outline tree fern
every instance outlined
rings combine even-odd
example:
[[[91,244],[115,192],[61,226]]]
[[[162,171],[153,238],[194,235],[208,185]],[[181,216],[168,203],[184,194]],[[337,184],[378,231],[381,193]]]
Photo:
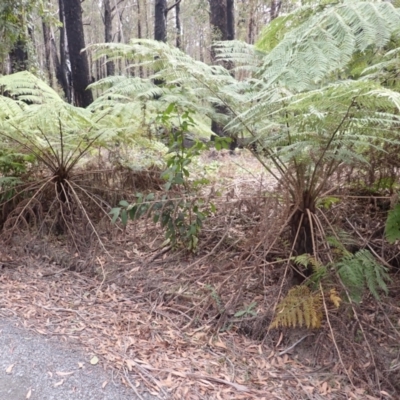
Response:
[[[368,162],[367,148],[385,152],[385,142],[397,147],[399,143],[398,133],[400,96],[379,78],[385,66],[379,63],[379,55],[387,52],[387,62],[396,58],[396,52],[388,53],[390,39],[397,43],[399,37],[400,13],[390,2],[378,1],[340,0],[335,2],[325,1],[277,19],[263,33],[257,48],[233,42],[219,45],[219,57],[230,60],[247,74],[237,74],[241,80],[236,80],[234,74],[220,66],[208,66],[165,44],[147,40],[134,40],[128,45],[93,45],[97,56],[122,57],[131,62],[131,66],[147,68],[149,72],[154,71],[149,78],[165,82],[158,90],[160,102],[173,100],[175,104],[187,107],[225,125],[225,130],[233,135],[248,135],[255,143],[255,148],[263,151],[256,155],[266,169],[284,182],[296,211],[289,224],[298,224],[308,212],[316,212],[318,196],[326,190],[336,169],[344,164],[359,166]],[[371,63],[377,65],[373,72],[378,78],[368,79],[369,72],[362,69]],[[137,89],[132,87],[132,96],[123,91],[120,102],[125,102],[127,96],[137,99]],[[298,255],[315,251],[307,244],[307,248],[293,248]],[[306,228],[306,237],[311,238],[314,234],[310,225]],[[229,115],[218,113],[223,104]],[[291,232],[297,232],[298,225],[291,227]]]

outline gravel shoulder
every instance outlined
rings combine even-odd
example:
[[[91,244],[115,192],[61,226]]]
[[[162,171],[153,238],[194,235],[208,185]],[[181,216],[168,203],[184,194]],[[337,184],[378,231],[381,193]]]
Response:
[[[18,321],[6,318],[0,318],[0,400],[7,400],[97,400],[128,400],[143,399],[148,400],[157,398],[147,394],[136,395],[132,389],[126,388],[119,383],[120,379],[114,378],[111,371],[104,371],[101,365],[91,365],[90,356],[68,343],[64,343],[33,333],[22,327]]]

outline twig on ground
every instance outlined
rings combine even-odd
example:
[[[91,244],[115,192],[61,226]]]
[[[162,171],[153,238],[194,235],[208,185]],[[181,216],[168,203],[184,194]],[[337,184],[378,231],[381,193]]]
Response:
[[[129,378],[129,376],[127,372],[125,367],[123,367],[124,374],[127,381],[132,389],[140,400],[144,400],[144,399],[139,393],[136,388],[132,383]]]
[[[67,312],[74,313],[78,315],[81,319],[85,319],[84,318],[80,313],[79,311],[71,309],[63,308],[56,308],[43,306],[39,304],[33,303],[35,305],[49,311]]]
[[[314,334],[307,334],[298,340],[292,345],[286,349],[278,353],[279,356],[281,356],[287,353],[295,347],[305,339],[310,336],[314,336]]]
[[[333,342],[339,358],[341,364],[353,388],[355,388],[354,384],[349,372],[346,368],[342,358],[340,350],[335,339],[334,332],[330,321],[328,309],[326,303],[324,294],[321,282],[319,284],[320,291],[322,296],[323,304],[328,324]]]

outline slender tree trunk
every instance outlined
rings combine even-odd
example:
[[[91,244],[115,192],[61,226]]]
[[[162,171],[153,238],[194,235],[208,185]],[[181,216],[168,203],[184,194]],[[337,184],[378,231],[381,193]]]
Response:
[[[271,21],[278,17],[279,15],[281,4],[282,2],[279,0],[271,0],[270,17],[270,21]]]
[[[137,14],[138,18],[137,25],[137,35],[140,40],[143,37],[142,34],[142,13],[141,0],[137,0]],[[144,73],[143,68],[142,66],[139,66],[139,75],[142,79],[144,77]]]
[[[227,0],[227,35],[226,40],[234,40],[235,38],[235,13],[234,0]]]
[[[65,19],[64,4],[63,0],[59,0],[59,18],[62,25],[60,29],[60,65],[57,71],[57,75],[58,79],[62,86],[66,98],[69,103],[72,103],[73,101],[71,69],[69,58],[67,37],[65,28],[66,24]]]
[[[205,40],[204,39],[204,32],[205,31],[201,30],[199,41],[199,45],[200,49],[199,52],[200,50],[199,58],[201,62],[205,62],[204,49],[205,45],[204,44]]]
[[[64,6],[66,34],[67,34],[69,54],[71,66],[72,84],[74,95],[75,105],[82,107],[86,107],[92,103],[93,99],[91,91],[86,89],[90,82],[89,68],[87,55],[85,52],[81,53],[81,51],[85,46],[82,18],[82,12],[80,0],[60,0]]]
[[[54,77],[52,68],[51,57],[51,31],[49,25],[44,21],[42,21],[43,37],[44,41],[45,59],[45,63],[48,74],[50,85],[52,87],[54,87]]]
[[[113,40],[112,33],[112,21],[113,17],[112,14],[112,10],[110,0],[104,0],[104,16],[105,38],[105,42],[110,44]],[[115,75],[115,65],[113,61],[108,60],[106,64],[107,74],[107,76],[110,76]]]
[[[247,31],[247,42],[250,44],[254,44],[255,40],[256,24],[256,16],[257,4],[257,0],[252,0],[249,5],[250,10],[249,11],[249,21]]]
[[[66,86],[67,88],[67,82],[64,78],[65,76],[63,73],[62,65],[61,65],[59,57],[56,43],[53,30],[50,27],[50,47],[51,57],[53,64],[57,81],[60,86],[63,90],[66,97],[67,97]]]
[[[176,35],[176,47],[180,49],[181,49],[182,45],[182,34],[180,16],[180,5],[178,2],[175,7],[175,15]]]

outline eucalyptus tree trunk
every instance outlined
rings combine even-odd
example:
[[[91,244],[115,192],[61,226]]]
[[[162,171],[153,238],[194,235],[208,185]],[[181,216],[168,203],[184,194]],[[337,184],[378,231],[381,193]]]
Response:
[[[235,13],[234,0],[227,0],[227,35],[226,40],[234,40],[235,38]]]
[[[154,39],[158,41],[166,42],[167,38],[167,21],[166,19],[168,10],[167,7],[167,0],[155,0],[154,29]]]
[[[228,18],[227,7],[227,0],[209,0],[210,10],[210,24],[211,30],[212,42],[220,40],[228,40],[228,26],[227,22]],[[213,63],[216,63],[216,58],[215,47],[212,43],[211,50],[211,59]]]
[[[175,1],[169,8],[166,0],[155,0],[154,29],[154,39],[158,41],[167,42],[167,18],[168,12],[174,8],[178,7],[177,15],[179,16],[179,12],[179,7],[181,0]],[[179,24],[180,26],[180,21]]]
[[[104,10],[104,16],[105,38],[105,42],[110,44],[113,40],[112,33],[112,20],[113,20],[111,3],[110,0],[103,0]],[[107,61],[106,67],[107,71],[107,76],[110,76],[115,75],[115,65],[113,61]]]
[[[210,23],[212,34],[212,41],[225,40],[234,40],[234,0],[209,0],[210,8]],[[212,119],[211,130],[217,135],[221,137],[226,136],[226,133],[223,125]],[[215,109],[218,113],[227,115],[230,113],[225,105],[216,105]],[[211,59],[213,63],[217,63],[215,47],[212,43],[211,50]],[[233,137],[230,145],[230,149],[233,150],[237,147],[237,140]],[[231,69],[233,65],[229,62],[224,62],[223,64],[226,69]]]
[[[180,17],[180,5],[178,2],[175,7],[175,17],[176,37],[176,47],[179,49],[181,49],[182,45],[182,33]]]
[[[142,19],[142,9],[141,0],[137,0],[137,36],[140,40],[143,36]],[[144,76],[143,66],[140,65],[139,68],[139,77],[143,78]]]
[[[44,41],[45,59],[45,63],[47,71],[50,84],[51,87],[54,87],[54,80],[52,67],[51,58],[51,34],[50,27],[43,19],[42,23],[43,37]]]
[[[60,65],[57,71],[57,76],[58,76],[66,98],[69,104],[73,102],[72,84],[71,67],[69,57],[68,49],[68,45],[66,31],[66,25],[65,18],[64,5],[63,0],[59,0],[59,18],[62,25],[60,29]]]
[[[47,22],[43,21],[42,26],[44,43],[45,55],[45,62],[48,73],[50,84],[54,88],[56,83],[55,79],[63,90],[67,99],[68,87],[66,76],[63,72],[63,69],[58,55],[58,51],[53,31]],[[65,33],[60,28],[60,35]]]
[[[257,0],[253,0],[249,2],[248,20],[247,35],[247,43],[252,44],[254,44],[255,40],[257,23],[256,21],[257,7]]]
[[[92,103],[93,99],[91,91],[86,89],[90,82],[89,68],[87,54],[80,51],[85,48],[85,44],[82,17],[82,10],[80,0],[60,0],[60,4],[63,3],[64,10],[66,34],[68,42],[69,57],[71,65],[71,71],[72,85],[74,97],[74,105],[81,107],[86,107]]]
[[[58,83],[63,89],[65,95],[67,99],[68,98],[67,94],[69,90],[68,83],[66,79],[66,75],[63,72],[63,68],[59,58],[58,53],[57,47],[53,30],[50,27],[49,34],[50,46],[50,50],[51,58],[55,72],[55,75]],[[62,32],[59,32],[61,37],[61,33],[65,34]],[[61,55],[61,48],[60,53]]]
[[[278,17],[279,15],[281,5],[282,1],[280,0],[271,0],[270,17],[270,21],[271,21]]]

